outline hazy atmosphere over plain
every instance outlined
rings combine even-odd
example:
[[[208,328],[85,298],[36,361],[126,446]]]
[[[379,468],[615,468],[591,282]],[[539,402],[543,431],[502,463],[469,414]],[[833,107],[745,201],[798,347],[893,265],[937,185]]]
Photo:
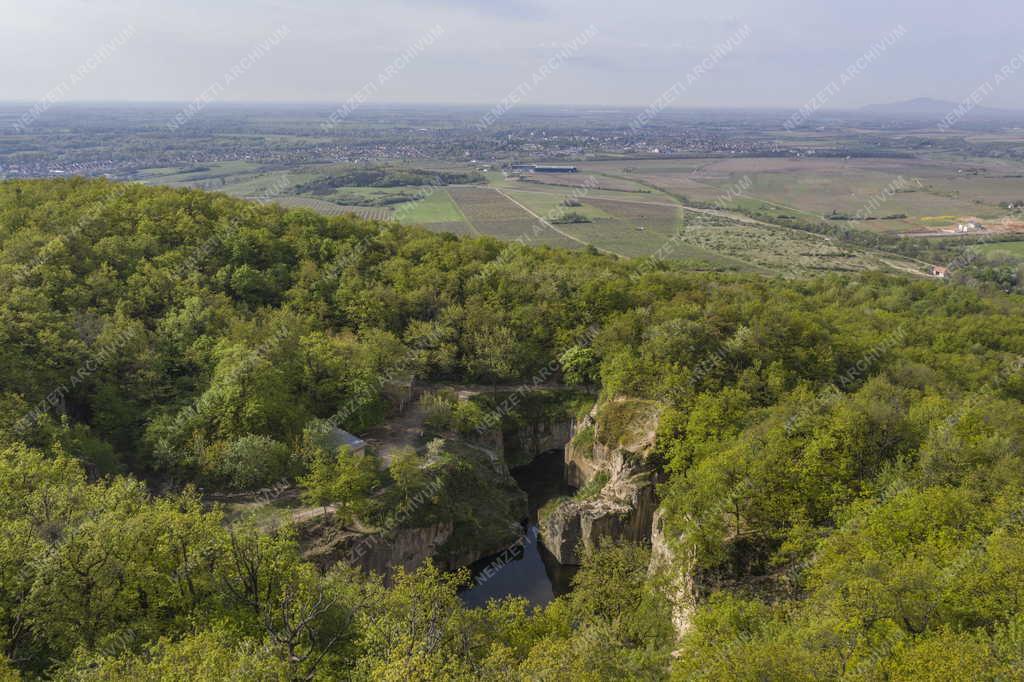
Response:
[[[523,99],[523,105],[581,104],[645,106],[743,26],[750,26],[750,36],[680,97],[674,106],[799,106],[895,28],[903,26],[907,33],[828,103],[832,108],[919,97],[960,100],[1024,50],[1019,30],[1024,4],[990,0],[949,8],[920,0],[879,1],[733,0],[705,3],[640,0],[628,3],[574,0],[560,2],[455,0],[378,0],[374,2],[191,0],[170,3],[61,0],[38,2],[0,1],[0,78],[3,100],[37,101],[128,26],[134,33],[113,55],[69,91],[64,100],[190,101],[269,35],[286,26],[287,36],[218,98],[224,101],[345,101],[436,26],[444,32],[369,99],[376,103],[412,102],[493,104],[593,24],[598,32]],[[1024,109],[1024,87],[1017,85],[994,91],[985,106]]]

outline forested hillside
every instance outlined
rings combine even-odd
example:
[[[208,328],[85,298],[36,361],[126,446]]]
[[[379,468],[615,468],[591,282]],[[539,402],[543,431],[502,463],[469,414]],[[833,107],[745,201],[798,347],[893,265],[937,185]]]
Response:
[[[103,679],[616,680],[626,679],[871,680],[1022,679],[1024,670],[1024,303],[998,291],[880,275],[832,276],[800,281],[685,271],[666,262],[535,248],[242,202],[216,194],[79,180],[0,183],[0,665],[15,678]],[[309,479],[324,462],[315,427],[325,421],[357,433],[385,417],[388,382],[410,376],[488,384],[532,380],[553,365],[564,382],[598,386],[602,398],[629,397],[658,402],[663,408],[655,449],[662,482],[659,491],[671,561],[652,572],[646,545],[608,545],[588,554],[573,592],[532,613],[517,599],[466,610],[455,594],[462,575],[424,567],[387,585],[340,563],[324,573],[301,559],[295,529],[229,523],[205,496]],[[672,627],[680,583],[697,606]]]

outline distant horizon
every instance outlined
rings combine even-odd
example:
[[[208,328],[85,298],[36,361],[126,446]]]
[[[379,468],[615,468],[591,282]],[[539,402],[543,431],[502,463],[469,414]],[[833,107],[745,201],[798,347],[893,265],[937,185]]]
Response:
[[[367,102],[359,106],[361,110],[420,107],[427,108],[458,108],[472,110],[489,110],[496,102],[420,101],[395,101]],[[226,100],[208,102],[202,106],[206,110],[235,107],[284,106],[304,106],[337,107],[345,104],[346,100]],[[48,108],[64,106],[177,106],[188,105],[196,100],[88,99],[74,99],[54,102]],[[666,106],[661,112],[718,111],[742,111],[789,112],[799,109],[802,104],[779,105],[695,104],[683,106]],[[510,110],[537,111],[557,109],[590,109],[610,111],[642,111],[650,105],[641,103],[616,105],[584,102],[580,103],[554,102],[554,103],[520,104],[514,106]],[[965,102],[967,98],[959,100],[945,98],[912,97],[901,100],[877,101],[840,107],[823,106],[815,113],[829,113],[856,112],[874,107],[897,106],[925,100],[938,104],[956,105]],[[1024,107],[1001,107],[977,106],[975,111],[981,113],[1024,113]],[[32,106],[41,100],[0,100],[0,106]]]

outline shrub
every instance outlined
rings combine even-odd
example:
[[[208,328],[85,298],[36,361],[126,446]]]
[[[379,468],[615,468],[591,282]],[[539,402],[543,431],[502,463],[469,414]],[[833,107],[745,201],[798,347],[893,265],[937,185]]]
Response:
[[[419,401],[426,413],[425,424],[433,430],[438,431],[448,430],[452,427],[456,402],[453,396],[442,392],[434,393],[423,393]]]
[[[592,222],[589,217],[580,213],[574,211],[570,211],[557,216],[550,221],[555,224],[569,224],[588,223]]]
[[[577,490],[574,496],[576,500],[589,500],[597,497],[601,492],[610,479],[610,475],[604,471],[600,471],[595,475],[593,479]]]
[[[200,457],[201,476],[206,481],[217,486],[236,491],[247,491],[265,487],[296,474],[295,459],[286,445],[267,437],[250,434],[229,442],[220,441],[204,449]]]
[[[595,429],[592,424],[579,431],[573,436],[572,443],[573,447],[584,452],[584,454],[590,453],[594,443]]]

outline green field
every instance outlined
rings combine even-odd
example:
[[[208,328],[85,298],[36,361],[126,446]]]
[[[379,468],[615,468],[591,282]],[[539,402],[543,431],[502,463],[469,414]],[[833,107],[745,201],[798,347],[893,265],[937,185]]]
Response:
[[[446,189],[438,189],[418,200],[393,206],[396,215],[401,217],[402,222],[417,224],[444,223],[459,223],[464,222],[463,216]]]
[[[1003,258],[1024,261],[1024,241],[1019,241],[1015,242],[1007,242],[986,244],[972,247],[978,252],[988,257],[997,258]]]
[[[255,173],[260,168],[259,164],[243,161],[226,161],[198,165],[190,167],[145,169],[139,172],[137,179],[154,184],[195,187],[206,189],[219,189],[228,185],[231,179]]]
[[[533,245],[546,245],[565,248],[580,248],[582,245],[544,225],[528,212],[509,199],[493,189],[482,187],[454,187],[449,190],[452,198],[458,205],[467,220],[479,233],[511,241],[519,241]]]
[[[584,199],[577,200],[580,206],[566,206],[562,203],[571,196],[571,190],[563,193],[540,190],[515,190],[505,190],[507,194],[536,213],[548,219],[552,219],[570,211],[587,217],[592,220],[611,220],[612,216]]]

